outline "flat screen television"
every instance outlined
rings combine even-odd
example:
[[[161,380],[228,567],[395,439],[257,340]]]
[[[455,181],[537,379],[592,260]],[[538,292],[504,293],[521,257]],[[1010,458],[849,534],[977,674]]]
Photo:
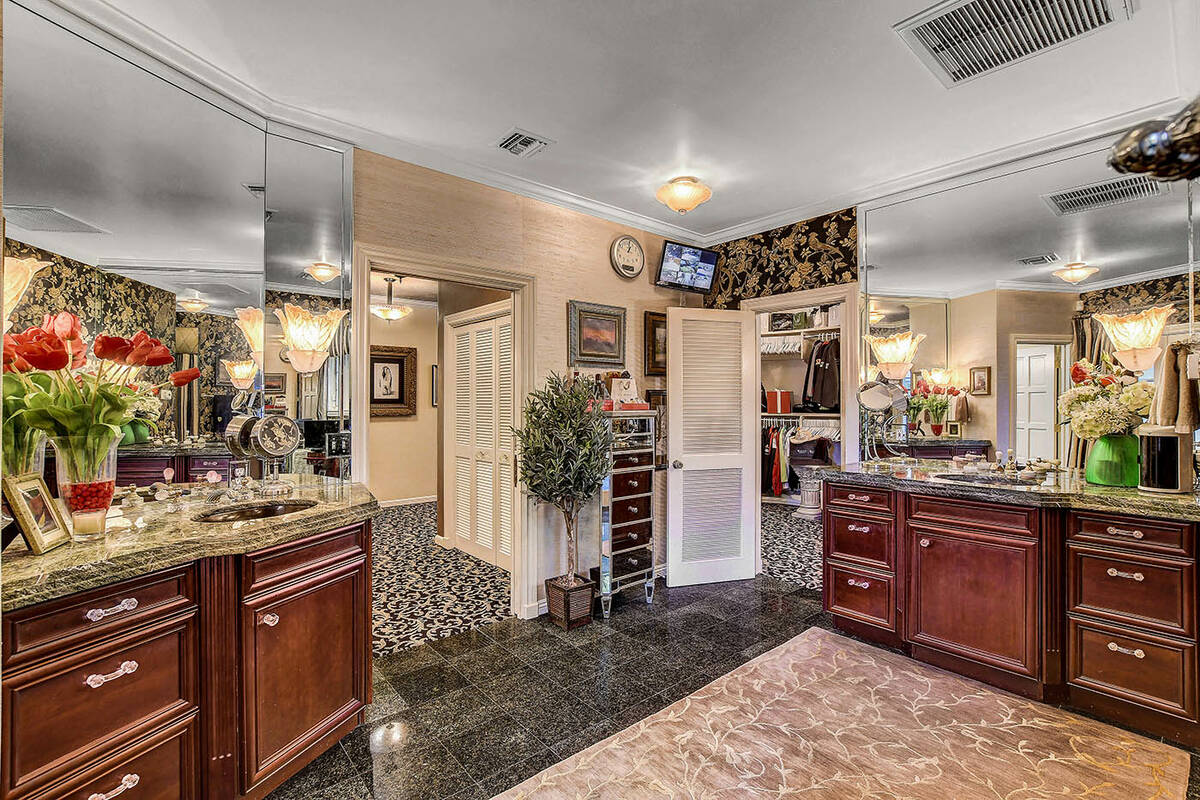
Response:
[[[704,294],[710,292],[714,283],[718,255],[716,251],[679,243],[669,240],[665,242],[656,280],[656,285],[669,288]]]

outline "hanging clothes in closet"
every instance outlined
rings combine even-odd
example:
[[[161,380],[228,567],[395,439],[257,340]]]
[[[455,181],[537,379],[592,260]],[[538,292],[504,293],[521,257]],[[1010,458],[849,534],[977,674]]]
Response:
[[[840,407],[841,384],[840,365],[840,338],[836,336],[814,340],[807,361],[806,376],[801,406],[806,410],[838,411]]]

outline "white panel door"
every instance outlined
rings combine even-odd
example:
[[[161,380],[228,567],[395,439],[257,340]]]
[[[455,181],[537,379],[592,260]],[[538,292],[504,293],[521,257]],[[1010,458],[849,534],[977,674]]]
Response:
[[[755,463],[758,456],[758,435],[754,428],[759,399],[756,380],[755,319],[753,312],[668,308],[668,344],[668,515],[667,524],[668,586],[676,586],[751,578],[755,575],[756,504],[758,500]]]
[[[1055,344],[1017,344],[1015,370],[1015,450],[1018,460],[1024,462],[1032,458],[1056,458],[1056,383]]]

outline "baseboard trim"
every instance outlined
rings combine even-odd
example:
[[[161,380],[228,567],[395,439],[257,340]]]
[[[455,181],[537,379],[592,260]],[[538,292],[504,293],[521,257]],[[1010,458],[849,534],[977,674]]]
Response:
[[[522,614],[522,618],[530,618],[543,615],[547,613],[547,604],[545,599],[541,599],[538,603],[526,605]],[[667,568],[667,564],[658,564],[654,572],[655,578],[663,577],[665,579]]]
[[[421,504],[437,501],[437,495],[426,496],[385,500],[379,500],[379,507],[395,507]]]

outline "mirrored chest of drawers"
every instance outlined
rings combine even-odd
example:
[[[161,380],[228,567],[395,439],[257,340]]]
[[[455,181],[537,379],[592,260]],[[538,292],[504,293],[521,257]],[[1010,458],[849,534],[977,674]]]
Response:
[[[596,582],[604,619],[610,616],[612,594],[643,584],[647,603],[653,600],[655,560],[654,498],[655,456],[655,411],[614,411],[607,414],[613,435],[612,469],[600,489],[599,566],[593,567],[591,577]]]

